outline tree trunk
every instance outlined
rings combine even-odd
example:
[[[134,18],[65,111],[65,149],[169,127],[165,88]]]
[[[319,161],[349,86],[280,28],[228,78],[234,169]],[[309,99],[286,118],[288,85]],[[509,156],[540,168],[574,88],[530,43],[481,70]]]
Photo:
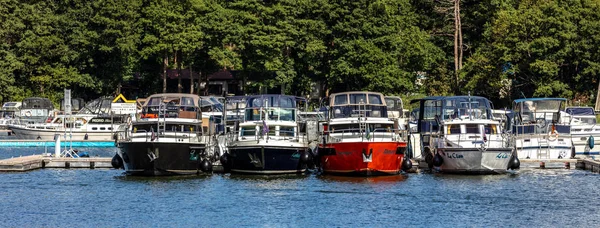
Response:
[[[201,93],[201,88],[200,83],[201,85],[202,81],[201,71],[199,71],[198,85],[197,88],[197,95],[200,95]]]
[[[165,93],[166,93],[167,83],[167,75],[168,59],[168,55],[166,50],[165,49],[163,60],[163,87],[162,92]]]
[[[458,38],[459,46],[458,44],[459,54],[459,71],[462,69],[463,65],[462,61],[463,59],[463,44],[462,31],[462,27],[460,11],[460,0],[456,0],[457,4],[456,3],[457,13],[457,17],[458,27],[457,25],[458,31]]]
[[[189,67],[190,83],[190,94],[194,94],[194,81],[192,69],[191,63]]]
[[[181,93],[182,91],[181,77],[180,72],[181,67],[180,64],[181,61],[180,58],[178,63],[178,53],[176,50],[174,53],[174,64],[176,68],[176,76],[178,81],[177,90],[178,93]]]

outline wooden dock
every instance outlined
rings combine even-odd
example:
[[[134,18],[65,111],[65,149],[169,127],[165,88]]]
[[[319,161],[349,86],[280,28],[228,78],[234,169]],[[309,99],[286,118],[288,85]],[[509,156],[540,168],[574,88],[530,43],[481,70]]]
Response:
[[[0,161],[0,172],[20,172],[29,171],[42,168],[87,168],[91,169],[100,168],[112,168],[111,161],[112,158],[108,157],[70,158],[60,158],[37,155],[33,155],[29,156],[17,157],[1,160]]]
[[[583,160],[579,160],[576,165],[576,168],[585,170],[589,170],[594,173],[600,173],[600,161],[596,160],[588,159],[581,159]]]

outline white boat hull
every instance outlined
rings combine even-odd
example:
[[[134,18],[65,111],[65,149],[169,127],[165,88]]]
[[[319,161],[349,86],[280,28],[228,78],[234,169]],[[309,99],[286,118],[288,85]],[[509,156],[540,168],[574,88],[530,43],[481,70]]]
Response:
[[[512,152],[512,148],[489,148],[484,151],[474,148],[444,148],[439,150],[439,154],[442,155],[443,161],[442,165],[440,167],[440,171],[447,173],[459,173],[482,174],[506,173]]]
[[[571,140],[571,136],[567,135],[559,137],[555,139],[550,139],[545,135],[521,135],[515,139],[515,145],[519,159],[567,159],[572,157],[573,149],[573,145]]]
[[[78,140],[101,141],[114,141],[113,135],[117,132],[104,131],[100,131],[74,130],[72,132],[68,130],[65,133],[65,130],[38,129],[32,129],[12,126],[10,127],[18,139],[45,140],[54,140],[55,135],[58,134],[62,136],[66,140]]]

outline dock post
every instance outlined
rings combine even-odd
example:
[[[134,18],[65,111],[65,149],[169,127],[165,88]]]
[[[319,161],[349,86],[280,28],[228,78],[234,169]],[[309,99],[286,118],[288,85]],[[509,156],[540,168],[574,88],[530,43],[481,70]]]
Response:
[[[540,168],[544,169],[545,167],[545,163],[546,162],[542,161],[540,163]]]
[[[60,134],[55,134],[54,139],[55,137],[55,157],[60,157],[61,149],[60,151],[61,145]]]
[[[570,169],[570,162],[565,162],[565,163],[564,166],[565,164],[565,169]]]

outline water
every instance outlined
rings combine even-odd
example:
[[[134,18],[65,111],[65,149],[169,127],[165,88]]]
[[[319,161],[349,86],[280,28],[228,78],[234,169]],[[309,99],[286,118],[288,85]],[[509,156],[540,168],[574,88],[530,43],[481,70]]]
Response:
[[[597,206],[600,202],[597,190],[598,175],[581,170],[547,169],[523,169],[516,175],[470,176],[431,174],[414,174],[373,178],[362,178],[319,176],[314,175],[269,177],[220,174],[205,176],[154,178],[126,177],[121,170],[97,169],[44,169],[25,173],[0,173],[0,227],[200,227],[367,227],[506,227],[545,227],[582,226],[595,227],[600,221],[600,212]]]

